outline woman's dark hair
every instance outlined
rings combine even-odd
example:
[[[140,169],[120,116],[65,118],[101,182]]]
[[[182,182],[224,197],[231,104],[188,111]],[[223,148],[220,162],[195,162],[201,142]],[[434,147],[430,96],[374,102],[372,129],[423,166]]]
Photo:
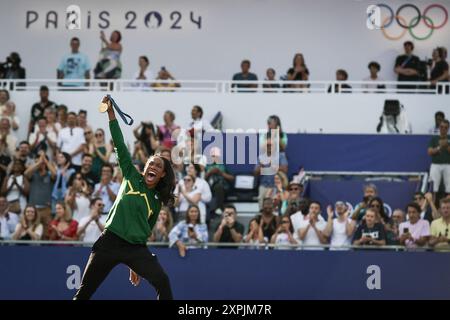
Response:
[[[294,56],[292,65],[294,69],[295,67],[295,60],[298,59],[296,58],[300,56],[302,58],[303,62],[303,66],[305,66],[305,61],[304,57],[302,53],[296,53]]]
[[[200,118],[204,117],[203,116],[203,110],[200,106],[196,105],[192,107],[195,108],[197,111],[198,112],[200,113]]]
[[[170,161],[165,158],[160,156],[160,153],[154,156],[156,156],[163,160],[164,166],[165,176],[161,178],[156,186],[156,190],[159,194],[160,199],[164,205],[170,208],[174,207],[174,196],[173,192],[176,184],[174,171],[170,162]]]
[[[200,210],[198,206],[194,204],[193,204],[189,205],[189,206],[186,211],[186,220],[185,220],[188,225],[190,222],[189,218],[189,214],[188,214],[189,212],[192,208],[196,208],[198,210],[198,214],[197,221],[195,221],[195,224],[200,224]]]
[[[250,232],[251,225],[254,220],[259,226],[259,220],[257,218],[253,218],[249,221],[248,226],[247,233]]]
[[[61,153],[64,157],[66,161],[66,164],[69,163],[71,164],[71,160],[72,160],[70,155],[69,154],[65,152],[61,152]]]
[[[139,58],[144,60],[147,64],[149,64],[149,60],[147,56],[140,56]]]
[[[282,216],[280,222],[281,225],[282,220],[285,219],[289,220],[289,231],[292,233],[294,233],[294,231],[292,223],[290,217],[291,216],[286,214]]]
[[[119,43],[120,42],[122,37],[120,31],[116,30],[115,30],[111,33],[117,33],[118,34],[118,38],[117,43]]]
[[[69,180],[69,183],[70,187],[73,187],[76,180],[76,177],[79,176],[82,181],[83,179],[86,183],[86,181],[83,176],[81,172],[76,172],[72,175],[71,176]]]
[[[379,208],[381,218],[385,221],[383,222],[387,222],[389,221],[389,217],[387,215],[385,211],[384,204],[383,200],[379,197],[375,197],[371,199],[369,203],[369,207],[371,207],[373,202],[378,202],[380,205],[380,210]]]
[[[196,172],[195,178],[194,176],[193,179],[194,177],[194,181],[195,183],[195,179],[200,176],[201,170],[201,166],[199,164],[195,163],[191,163],[193,166]],[[187,170],[187,167],[186,168]]]
[[[267,121],[269,122],[270,121],[275,121],[277,125],[278,127],[279,125],[280,131],[280,136],[282,132],[282,127],[280,118],[276,115],[272,115],[270,116],[269,117]]]

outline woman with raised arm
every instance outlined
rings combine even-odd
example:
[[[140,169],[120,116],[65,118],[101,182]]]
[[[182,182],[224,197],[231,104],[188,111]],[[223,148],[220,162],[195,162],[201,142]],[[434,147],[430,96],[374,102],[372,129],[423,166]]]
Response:
[[[108,105],[109,126],[116,150],[119,165],[123,175],[123,179],[119,193],[109,213],[102,235],[93,246],[83,277],[81,285],[74,298],[75,300],[89,299],[114,267],[121,263],[126,264],[130,269],[130,280],[133,285],[138,286],[141,277],[145,278],[156,290],[159,299],[173,299],[169,279],[159,263],[157,257],[148,250],[146,244],[158,217],[162,204],[171,206],[174,199],[173,192],[175,185],[175,178],[170,162],[158,155],[151,156],[147,161],[143,172],[138,172],[132,162],[130,154],[125,143],[110,99],[106,96],[102,101]]]

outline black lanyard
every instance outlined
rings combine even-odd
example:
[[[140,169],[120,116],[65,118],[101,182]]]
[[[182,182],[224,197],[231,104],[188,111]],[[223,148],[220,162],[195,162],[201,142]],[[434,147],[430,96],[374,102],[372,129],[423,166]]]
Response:
[[[130,126],[132,125],[134,121],[132,117],[126,113],[121,110],[120,108],[111,96],[108,94],[107,96],[111,102],[113,106],[124,122],[126,124]]]

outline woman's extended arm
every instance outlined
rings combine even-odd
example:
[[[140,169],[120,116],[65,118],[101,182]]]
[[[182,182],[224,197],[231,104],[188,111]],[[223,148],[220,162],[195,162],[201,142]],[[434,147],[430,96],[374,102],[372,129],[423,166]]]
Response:
[[[104,103],[108,103],[108,108],[107,112],[108,114],[110,131],[112,136],[113,141],[117,151],[117,158],[124,177],[129,178],[133,173],[138,172],[132,163],[131,156],[127,147],[124,140],[120,127],[116,118],[114,110],[108,97],[104,97],[103,100]]]

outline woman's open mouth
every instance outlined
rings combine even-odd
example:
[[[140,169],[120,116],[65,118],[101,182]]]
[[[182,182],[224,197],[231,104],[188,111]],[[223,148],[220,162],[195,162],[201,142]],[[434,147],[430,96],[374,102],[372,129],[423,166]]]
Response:
[[[156,173],[152,171],[148,171],[146,175],[146,181],[147,183],[151,183],[155,181],[156,177]]]

